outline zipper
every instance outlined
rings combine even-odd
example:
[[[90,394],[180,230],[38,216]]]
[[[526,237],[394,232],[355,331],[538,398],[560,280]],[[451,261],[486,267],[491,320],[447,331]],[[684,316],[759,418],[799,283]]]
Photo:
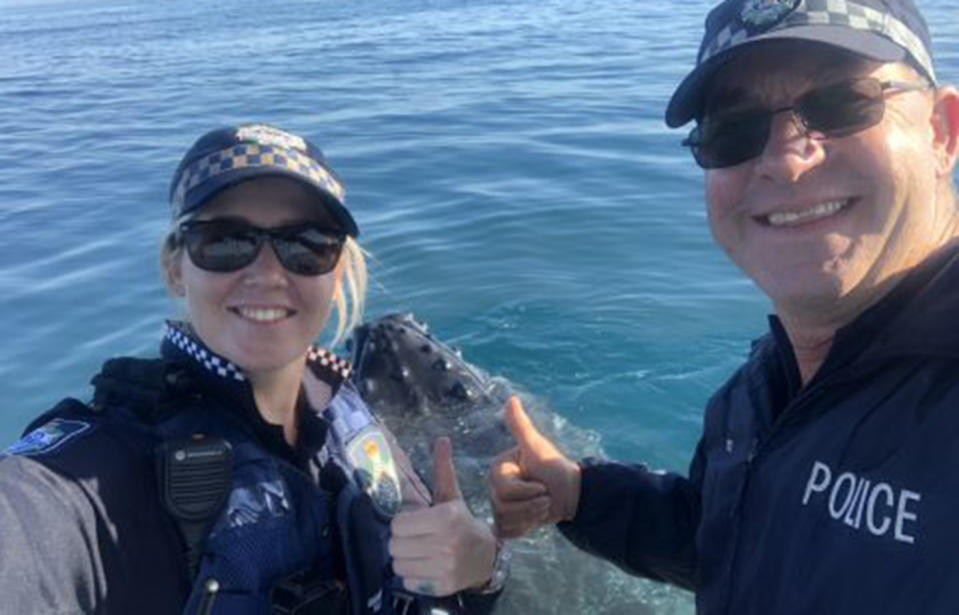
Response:
[[[800,411],[803,406],[813,403],[825,393],[827,388],[859,380],[876,368],[888,362],[888,357],[874,357],[870,360],[842,366],[817,382],[814,376],[812,386],[801,390],[772,423],[767,434],[761,440],[755,436],[750,444],[750,449],[744,462],[743,478],[737,493],[735,505],[730,512],[730,521],[733,525],[731,540],[732,545],[725,569],[726,586],[720,595],[722,606],[718,611],[730,615],[731,599],[735,583],[734,577],[739,549],[742,519],[741,510],[749,484],[752,470],[769,444],[788,427],[800,422],[803,417]],[[728,430],[729,414],[724,419]],[[727,450],[732,447],[727,439]]]
[[[801,391],[781,412],[763,438],[754,437],[750,444],[750,448],[744,463],[743,477],[736,495],[734,506],[730,512],[730,519],[733,524],[731,541],[733,546],[726,567],[726,587],[723,593],[724,606],[721,611],[729,615],[731,606],[731,599],[735,583],[734,576],[739,547],[742,519],[741,511],[751,477],[752,470],[769,443],[788,426],[794,424],[798,413],[802,406],[809,404],[821,397],[827,385],[835,384],[843,379],[835,378],[816,383],[814,387]]]
[[[198,615],[211,615],[215,600],[220,587],[219,583],[216,579],[211,577],[204,584],[203,596],[198,611]]]

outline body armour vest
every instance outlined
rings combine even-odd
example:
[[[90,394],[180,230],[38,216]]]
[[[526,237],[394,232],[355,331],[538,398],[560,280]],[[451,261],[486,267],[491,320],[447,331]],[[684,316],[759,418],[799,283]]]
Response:
[[[198,433],[225,439],[232,449],[233,482],[225,503],[199,547],[200,556],[193,589],[184,614],[275,614],[278,601],[296,601],[296,592],[311,593],[318,604],[349,604],[349,613],[357,615],[419,612],[411,596],[401,591],[389,568],[389,521],[400,505],[399,483],[387,438],[350,384],[342,387],[322,415],[331,427],[326,445],[318,454],[316,475],[264,451],[247,432],[223,417],[221,412],[198,408],[179,413],[156,427],[165,440],[182,439]],[[341,600],[348,593],[352,600]]]
[[[348,378],[349,366],[324,350],[310,350],[302,388],[297,452],[278,453],[275,434],[265,434],[253,400],[252,389],[239,368],[212,353],[184,327],[171,322],[161,349],[162,360],[118,359],[107,363],[93,384],[98,388],[93,404],[104,406],[103,420],[139,423],[131,428],[150,431],[156,444],[188,441],[201,433],[207,440],[222,440],[232,452],[231,477],[223,502],[195,542],[185,535],[186,544],[195,551],[190,572],[195,573],[192,590],[183,612],[190,615],[348,613],[352,615],[411,615],[421,612],[428,600],[403,591],[401,580],[392,574],[388,549],[390,522],[408,493],[409,500],[428,506],[429,494],[407,464],[396,468],[402,454],[386,430],[376,421]],[[324,382],[334,393],[322,411],[309,402]],[[300,608],[313,598],[323,608]],[[144,373],[153,384],[143,387]],[[163,474],[161,470],[161,490],[166,495]]]

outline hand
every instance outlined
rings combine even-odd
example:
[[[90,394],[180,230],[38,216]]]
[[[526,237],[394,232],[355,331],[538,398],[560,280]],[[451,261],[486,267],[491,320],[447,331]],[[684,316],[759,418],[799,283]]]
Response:
[[[516,447],[501,454],[494,460],[488,477],[497,535],[502,538],[516,538],[542,525],[572,520],[576,512],[580,495],[581,473],[578,465],[563,455],[555,445],[539,433],[526,414],[518,398],[512,395],[504,408],[505,422],[517,443]]]
[[[446,596],[467,588],[480,587],[488,582],[492,574],[496,551],[496,539],[487,524],[474,518],[466,506],[459,488],[452,460],[452,446],[449,438],[441,437],[435,443],[433,456],[434,476],[434,490],[433,505],[428,508],[398,513],[392,520],[389,547],[395,573],[403,578],[404,587],[413,592],[434,596]]]

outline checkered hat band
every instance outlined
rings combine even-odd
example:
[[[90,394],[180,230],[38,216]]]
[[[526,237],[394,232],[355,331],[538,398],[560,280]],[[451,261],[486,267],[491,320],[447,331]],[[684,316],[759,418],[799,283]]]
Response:
[[[294,173],[315,184],[320,186],[343,203],[346,191],[333,175],[309,156],[297,150],[266,145],[248,144],[239,144],[208,155],[194,162],[184,171],[175,191],[173,201],[179,207],[183,203],[186,193],[209,179],[234,170],[259,167],[286,170]]]
[[[205,347],[185,332],[171,324],[167,324],[165,335],[167,339],[208,371],[228,380],[242,381],[246,380],[240,368],[228,360],[217,355]]]
[[[770,28],[767,33],[792,27],[809,25],[822,26],[835,26],[876,33],[890,40],[906,50],[923,69],[932,80],[936,79],[931,59],[921,39],[901,21],[891,15],[848,0],[803,0],[798,7],[781,22]],[[737,20],[723,28],[705,49],[699,61],[701,63],[730,48],[747,41],[749,37],[744,25]]]

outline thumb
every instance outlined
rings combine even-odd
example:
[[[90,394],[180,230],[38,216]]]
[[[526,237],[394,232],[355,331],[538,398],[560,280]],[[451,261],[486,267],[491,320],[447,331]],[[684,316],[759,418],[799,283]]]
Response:
[[[513,395],[508,400],[504,413],[504,419],[509,430],[519,446],[521,451],[526,452],[532,452],[543,438],[531,421],[525,411],[521,402],[517,396]]]
[[[433,453],[433,468],[434,488],[433,499],[436,504],[462,499],[462,495],[459,488],[452,457],[452,445],[449,437],[439,437],[435,442]]]

